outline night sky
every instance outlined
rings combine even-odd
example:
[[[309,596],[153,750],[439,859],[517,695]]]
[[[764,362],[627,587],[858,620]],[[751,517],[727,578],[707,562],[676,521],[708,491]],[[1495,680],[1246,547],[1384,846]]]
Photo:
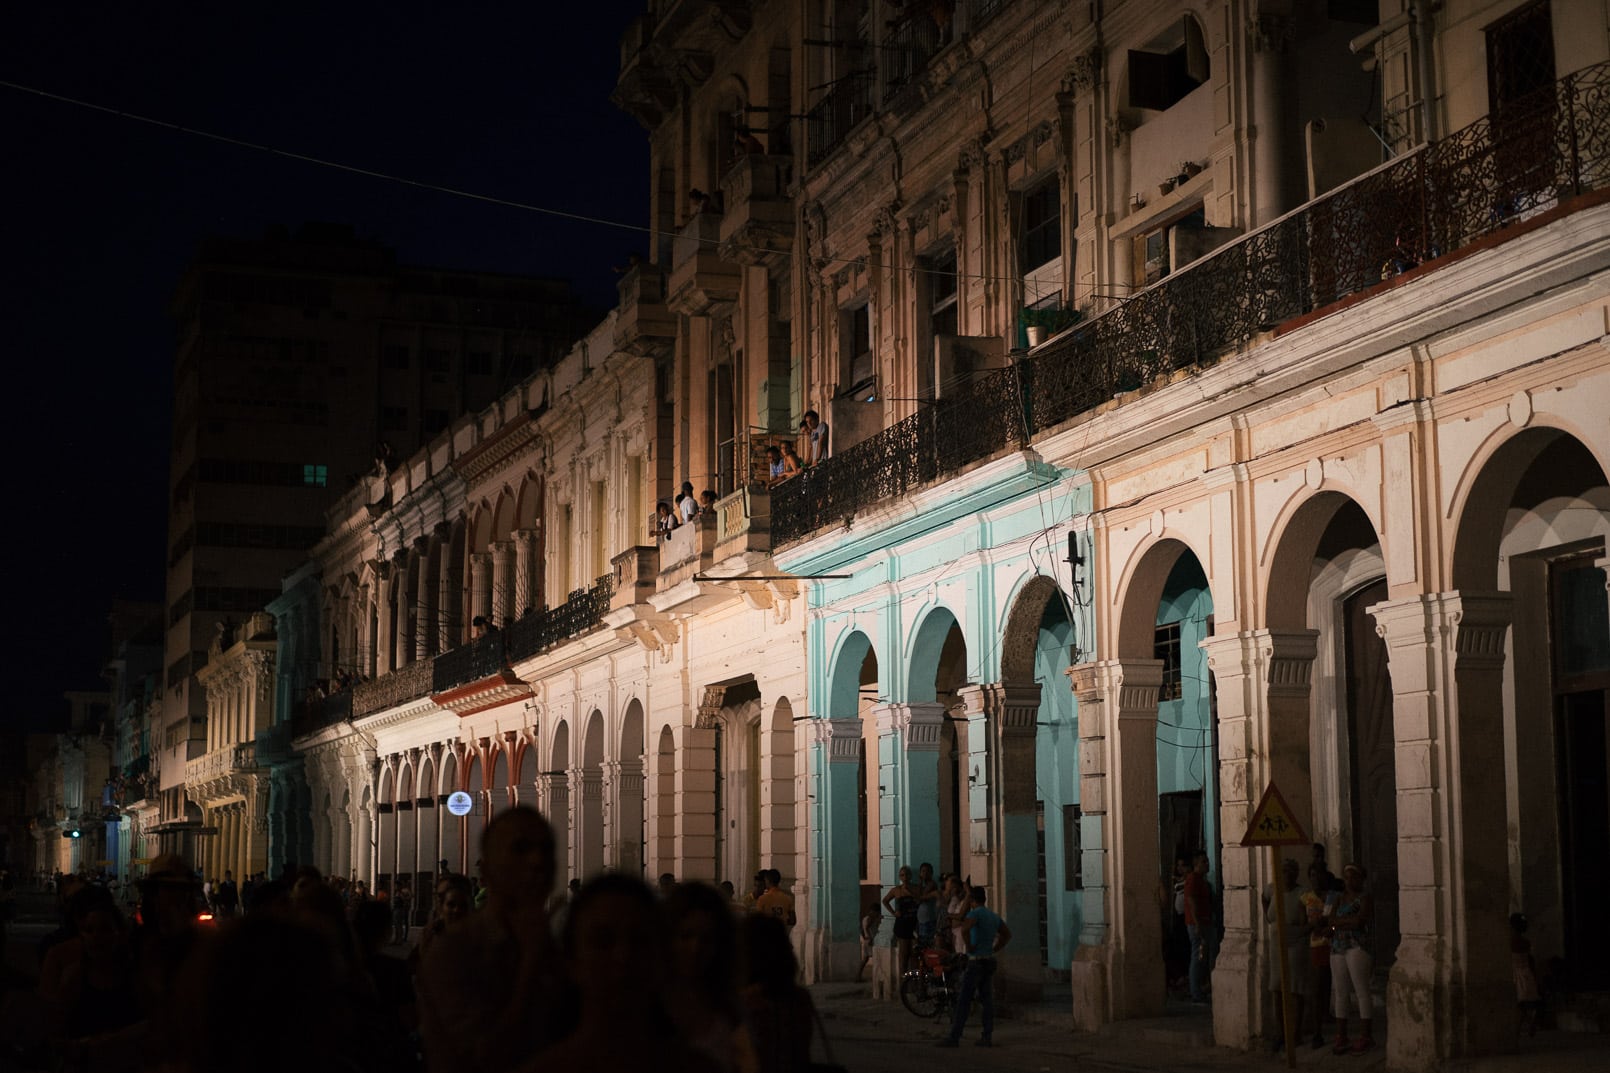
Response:
[[[599,309],[615,302],[613,265],[649,243],[639,234],[433,193],[223,144],[0,87],[4,206],[0,230],[5,364],[14,418],[11,525],[12,635],[24,643],[10,654],[4,724],[35,726],[61,709],[64,689],[98,687],[109,643],[104,620],[114,598],[162,600],[173,328],[165,309],[176,282],[204,235],[260,236],[268,226],[316,220],[346,223],[393,248],[405,263],[566,277]],[[636,225],[647,220],[647,134],[608,100],[619,73],[619,35],[645,0],[594,0],[575,8],[560,4],[37,4],[0,14],[0,80],[285,150],[425,182]]]

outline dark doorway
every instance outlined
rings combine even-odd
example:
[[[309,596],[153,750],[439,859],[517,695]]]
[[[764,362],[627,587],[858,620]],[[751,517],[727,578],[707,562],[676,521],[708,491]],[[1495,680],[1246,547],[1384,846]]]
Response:
[[[1351,836],[1339,849],[1366,868],[1375,907],[1373,963],[1378,971],[1392,965],[1400,937],[1398,894],[1398,862],[1393,701],[1385,644],[1366,609],[1388,598],[1387,584],[1383,578],[1354,593],[1343,602],[1346,716],[1349,770]],[[1339,872],[1341,861],[1331,861],[1332,870]]]
[[[1610,751],[1606,751],[1610,722],[1610,610],[1605,603],[1605,572],[1594,564],[1598,551],[1551,563],[1550,638],[1554,668],[1554,724],[1559,803],[1561,879],[1565,958],[1573,987],[1598,989],[1610,985],[1610,932],[1603,925],[1603,856],[1610,843]]]
[[[1200,789],[1160,794],[1158,801],[1159,820],[1160,874],[1172,876],[1174,863],[1177,858],[1184,857],[1189,863],[1196,852],[1205,848],[1202,818],[1203,793]]]

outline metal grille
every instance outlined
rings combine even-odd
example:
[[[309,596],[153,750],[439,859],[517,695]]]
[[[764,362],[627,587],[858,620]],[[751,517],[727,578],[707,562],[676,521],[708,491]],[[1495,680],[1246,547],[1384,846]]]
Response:
[[[901,495],[997,452],[1023,447],[1031,437],[1170,372],[1220,357],[1248,343],[1259,333],[1362,292],[1586,192],[1610,187],[1610,64],[1598,64],[1507,105],[1500,120],[1490,117],[1395,161],[1170,275],[1013,366],[992,372],[775,488],[771,502],[774,545],[780,547],[825,526],[848,523],[858,511]]]
[[[814,167],[827,157],[844,139],[853,127],[872,114],[872,103],[875,71],[870,69],[853,73],[836,82],[807,114],[808,140],[808,164]]]

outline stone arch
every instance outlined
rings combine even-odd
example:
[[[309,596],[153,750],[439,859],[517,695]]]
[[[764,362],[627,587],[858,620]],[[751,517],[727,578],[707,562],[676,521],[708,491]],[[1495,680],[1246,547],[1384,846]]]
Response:
[[[543,488],[541,475],[533,471],[528,471],[520,479],[516,496],[513,523],[515,529],[536,529],[540,527],[542,510]]]
[[[956,615],[944,604],[935,604],[924,613],[912,633],[907,657],[908,679],[906,691],[907,700],[914,703],[933,702],[936,698],[936,680],[948,646],[952,645],[952,633],[960,633],[962,647],[967,648],[965,633]]]
[[[514,492],[507,488],[503,488],[498,491],[493,504],[490,531],[490,541],[508,540],[515,527],[514,522],[516,507]]]
[[[1455,590],[1490,591],[1498,589],[1499,552],[1512,505],[1528,506],[1552,495],[1575,495],[1605,485],[1606,466],[1585,440],[1554,426],[1539,424],[1490,441],[1474,456],[1462,487],[1453,499],[1454,538],[1447,588]]]
[[[676,858],[676,750],[674,734],[670,725],[664,725],[659,732],[654,761],[654,845],[653,869],[658,872],[672,871]]]
[[[1119,589],[1116,639],[1113,647],[1118,658],[1148,660],[1154,659],[1156,614],[1175,564],[1187,553],[1204,565],[1211,560],[1199,554],[1191,544],[1177,537],[1165,536],[1142,546],[1132,558]]]
[[[555,834],[556,882],[562,887],[567,885],[571,872],[569,864],[572,840],[571,821],[571,799],[577,788],[570,786],[568,770],[571,764],[572,748],[568,720],[560,719],[555,727],[550,745],[549,766],[546,774],[549,790],[546,813]]]
[[[467,875],[481,876],[480,860],[482,835],[487,817],[486,775],[482,749],[472,747],[467,754],[463,789],[471,795],[474,801],[472,809],[461,821],[461,836]]]
[[[1485,894],[1503,874],[1506,899],[1484,898],[1483,914],[1489,922],[1523,908],[1532,924],[1528,937],[1539,960],[1560,957],[1572,978],[1603,980],[1610,947],[1598,920],[1596,868],[1580,863],[1600,856],[1610,817],[1602,789],[1609,764],[1604,729],[1610,722],[1610,620],[1605,581],[1610,549],[1610,489],[1605,462],[1590,440],[1565,427],[1536,423],[1522,430],[1506,426],[1474,454],[1453,504],[1454,541],[1449,563],[1449,588],[1461,598],[1460,632],[1481,613],[1470,605],[1495,592],[1503,644],[1500,698],[1493,700],[1481,679],[1458,680],[1457,705],[1466,785],[1456,788],[1479,804],[1463,808],[1463,844],[1504,842],[1507,860],[1477,864],[1468,848],[1460,860],[1473,889]],[[1478,662],[1482,648],[1473,643],[1457,654]],[[1500,777],[1506,786],[1501,812],[1492,800]]]
[[[389,882],[397,861],[398,817],[395,809],[398,780],[388,760],[381,767],[375,799],[378,805],[376,819],[377,859],[375,863],[376,885]]]
[[[522,736],[515,751],[513,796],[515,805],[530,805],[541,808],[537,803],[537,781],[538,777],[537,744],[531,737]]]
[[[1265,548],[1266,578],[1263,588],[1265,606],[1261,617],[1264,625],[1272,629],[1300,630],[1308,628],[1307,593],[1322,540],[1332,532],[1337,521],[1350,521],[1343,513],[1355,514],[1368,525],[1370,543],[1383,545],[1380,525],[1362,501],[1346,492],[1328,486],[1287,502],[1282,516],[1273,528]]]
[[[417,869],[417,851],[418,827],[414,792],[415,774],[413,765],[404,758],[399,771],[394,807],[397,819],[396,865],[393,876],[411,876]],[[393,890],[396,882],[394,877]]]
[[[762,786],[761,844],[764,861],[784,872],[785,883],[791,883],[796,874],[797,832],[799,825],[796,821],[796,753],[793,708],[787,697],[779,697],[772,709],[769,721],[762,734],[763,761],[767,777]]]
[[[1002,783],[989,806],[1000,813],[1006,853],[993,869],[1015,916],[1037,923],[1018,954],[1029,971],[1069,964],[1073,956],[1082,915],[1082,896],[1067,889],[1066,877],[1080,866],[1076,848],[1070,863],[1067,846],[1078,841],[1079,751],[1075,705],[1068,673],[1074,626],[1073,612],[1055,580],[1037,572],[1022,579],[1007,607],[1000,642],[1000,682],[1005,694],[1036,698],[1032,722],[1012,728],[996,728],[990,744],[1000,743]],[[1038,964],[1027,962],[1029,952],[1038,948]],[[1026,828],[1041,842],[1037,845],[1022,833]],[[1016,786],[1033,786],[1030,792],[1017,791]],[[947,771],[941,766],[941,790]]]
[[[605,720],[602,712],[595,708],[588,717],[583,735],[579,785],[576,789],[580,796],[577,812],[578,828],[576,840],[577,852],[576,875],[584,880],[602,871],[605,864],[605,853],[603,764],[605,757]]]
[[[634,697],[626,706],[622,717],[617,757],[618,761],[613,811],[610,817],[612,828],[610,841],[613,848],[613,861],[615,869],[629,875],[641,875],[645,864],[647,835],[645,824],[646,819],[645,742],[644,709],[641,701]]]
[[[435,873],[440,855],[440,815],[442,811],[435,789],[438,777],[438,765],[428,749],[421,752],[418,775],[415,780],[416,840],[416,873]],[[429,906],[429,900],[424,893],[426,889],[415,882],[414,922],[422,921]]]
[[[511,803],[509,775],[510,771],[507,743],[499,742],[491,749],[491,777],[490,784],[488,818],[508,808]]]
[[[861,670],[868,653],[876,657],[875,648],[867,634],[857,628],[845,633],[838,643],[837,650],[829,664],[828,710],[817,715],[831,718],[853,718],[859,716]]]

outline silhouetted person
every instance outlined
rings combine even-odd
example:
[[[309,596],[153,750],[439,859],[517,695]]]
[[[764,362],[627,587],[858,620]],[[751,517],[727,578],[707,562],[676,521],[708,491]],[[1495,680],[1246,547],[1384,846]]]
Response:
[[[743,992],[743,1006],[758,1067],[768,1073],[803,1073],[810,1065],[810,1052],[815,1016],[810,993],[796,982],[798,969],[787,929],[777,918],[751,913],[742,919],[740,938],[746,955],[747,979]]]
[[[576,1002],[574,1027],[558,1045],[546,1050],[521,1068],[522,1072],[613,1073],[623,1070],[653,1069],[656,1073],[718,1073],[723,1068],[684,1042],[673,1029],[665,1007],[670,957],[662,908],[646,885],[624,875],[606,874],[583,886],[572,904],[562,939],[563,962]]]
[[[666,1002],[674,1025],[683,1040],[726,1070],[754,1068],[750,1043],[743,1024],[738,998],[736,926],[731,912],[717,891],[701,883],[682,883],[664,902],[671,940],[671,980]]]
[[[519,1066],[556,1041],[560,982],[546,905],[555,881],[555,843],[552,829],[542,814],[525,806],[500,812],[485,829],[481,840],[482,868],[487,895],[485,909],[437,936],[424,958],[418,983],[420,1024],[424,1042],[427,1068],[435,1073],[501,1073]]]

